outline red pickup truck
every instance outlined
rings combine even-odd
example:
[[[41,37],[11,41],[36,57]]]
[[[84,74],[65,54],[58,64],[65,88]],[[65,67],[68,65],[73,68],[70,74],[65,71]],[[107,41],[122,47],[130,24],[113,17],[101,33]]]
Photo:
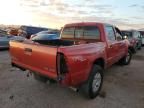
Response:
[[[84,91],[85,94],[91,98],[93,98],[97,96],[101,88],[103,80],[103,70],[109,67],[114,63],[119,62],[124,65],[129,65],[131,58],[131,54],[128,50],[129,44],[127,40],[123,40],[121,34],[120,30],[116,27],[109,24],[100,23],[92,22],[85,22],[83,23],[78,23],[66,24],[61,31],[61,39],[51,40],[41,40],[41,39],[30,41],[31,40],[20,41],[22,42],[12,41],[10,43],[10,50],[12,66],[18,67],[23,70],[29,70],[34,73],[34,78],[41,81],[45,82],[48,80],[52,81],[56,81],[63,85],[71,87],[79,88],[79,89]]]

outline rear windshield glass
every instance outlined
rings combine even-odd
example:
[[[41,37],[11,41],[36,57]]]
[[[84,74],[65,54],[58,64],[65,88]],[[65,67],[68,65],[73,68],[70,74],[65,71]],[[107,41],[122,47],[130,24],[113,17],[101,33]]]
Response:
[[[83,38],[83,28],[81,27],[79,27],[75,29],[75,38]]]
[[[84,39],[100,39],[100,32],[98,28],[99,27],[91,26],[86,26],[88,27],[84,27]]]
[[[72,27],[67,27],[69,28],[65,28],[62,33],[62,37],[65,38],[74,38],[74,29],[76,28]]]
[[[69,27],[64,29],[61,36],[63,37],[61,38],[75,38],[79,39],[77,38],[90,39],[100,39],[100,32],[98,28],[99,27],[93,26],[86,26],[82,27],[78,27],[74,28],[75,27]]]

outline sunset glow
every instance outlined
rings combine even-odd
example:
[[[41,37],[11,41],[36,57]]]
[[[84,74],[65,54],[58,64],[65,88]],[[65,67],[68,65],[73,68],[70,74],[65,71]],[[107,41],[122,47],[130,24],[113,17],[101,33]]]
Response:
[[[80,1],[74,0],[0,0],[0,24],[9,24],[22,25],[20,24],[29,25],[43,26],[47,27],[58,28],[62,27],[65,23],[76,22],[93,21],[111,23],[122,28],[122,29],[129,28],[135,28],[137,29],[144,28],[144,1],[142,0],[131,1],[131,0],[101,0],[78,0]]]

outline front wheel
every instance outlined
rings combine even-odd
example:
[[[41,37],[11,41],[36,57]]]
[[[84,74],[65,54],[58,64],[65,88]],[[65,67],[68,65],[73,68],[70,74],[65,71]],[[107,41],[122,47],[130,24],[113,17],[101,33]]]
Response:
[[[128,50],[128,52],[126,56],[122,58],[119,62],[121,63],[119,64],[126,65],[130,64],[132,56],[132,54],[130,50]]]
[[[103,70],[100,66],[96,65],[94,65],[91,72],[89,77],[87,81],[83,86],[82,84],[82,88],[81,88],[83,92],[84,90],[84,92],[86,95],[87,96],[92,99],[96,97],[99,93],[101,89],[103,81]]]

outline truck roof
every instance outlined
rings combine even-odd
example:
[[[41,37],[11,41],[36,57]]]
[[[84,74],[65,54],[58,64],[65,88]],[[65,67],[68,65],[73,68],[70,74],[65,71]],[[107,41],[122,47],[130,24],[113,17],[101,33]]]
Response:
[[[108,25],[113,26],[110,24],[98,22],[76,22],[78,23],[73,23],[67,24],[63,27],[67,27],[78,26],[86,26],[99,25]]]

